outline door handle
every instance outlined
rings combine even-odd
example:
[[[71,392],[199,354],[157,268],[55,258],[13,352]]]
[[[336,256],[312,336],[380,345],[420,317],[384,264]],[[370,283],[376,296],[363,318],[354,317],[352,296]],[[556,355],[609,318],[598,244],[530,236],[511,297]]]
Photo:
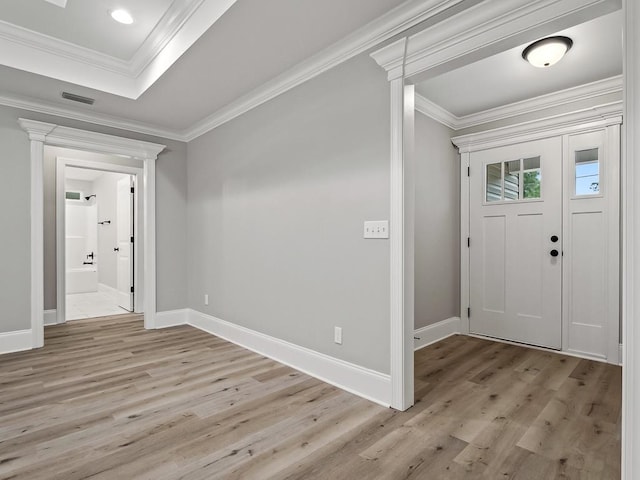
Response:
[[[553,257],[557,257],[559,254],[558,250],[554,249],[550,251],[550,255]]]
[[[119,250],[119,247],[115,247],[113,250],[115,251],[113,252],[119,252],[120,248]]]

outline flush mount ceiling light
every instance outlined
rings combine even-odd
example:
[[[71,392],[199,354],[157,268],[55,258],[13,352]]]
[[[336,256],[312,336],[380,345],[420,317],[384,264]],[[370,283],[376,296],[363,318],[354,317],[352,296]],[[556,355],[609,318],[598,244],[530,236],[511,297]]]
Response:
[[[111,17],[118,22],[124,24],[128,25],[133,23],[133,18],[129,12],[125,10],[121,9],[116,9],[118,10],[111,11]]]
[[[549,67],[560,61],[572,46],[573,42],[570,38],[563,36],[555,36],[542,39],[535,42],[526,47],[522,53],[522,57],[532,65],[539,68],[544,68]]]

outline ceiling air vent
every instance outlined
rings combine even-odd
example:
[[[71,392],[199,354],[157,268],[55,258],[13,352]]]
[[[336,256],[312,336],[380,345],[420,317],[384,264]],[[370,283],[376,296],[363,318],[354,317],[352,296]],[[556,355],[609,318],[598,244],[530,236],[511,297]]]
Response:
[[[90,105],[94,105],[95,99],[87,97],[82,96],[75,94],[67,92],[62,92],[62,98],[73,101]]]

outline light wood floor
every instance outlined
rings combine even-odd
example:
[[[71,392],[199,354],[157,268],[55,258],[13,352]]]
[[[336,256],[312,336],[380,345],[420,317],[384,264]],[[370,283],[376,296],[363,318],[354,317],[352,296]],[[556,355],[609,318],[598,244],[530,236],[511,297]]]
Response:
[[[383,408],[188,326],[145,332],[139,317],[127,316],[94,320],[83,320],[46,328],[44,349],[0,356],[0,478],[37,480],[226,479],[475,479],[616,479],[620,477],[621,372],[619,367],[457,335],[416,353],[416,405],[405,413]]]

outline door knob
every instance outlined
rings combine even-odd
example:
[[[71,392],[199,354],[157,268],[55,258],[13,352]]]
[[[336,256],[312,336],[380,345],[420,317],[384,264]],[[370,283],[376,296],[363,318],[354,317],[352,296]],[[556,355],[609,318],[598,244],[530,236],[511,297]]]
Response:
[[[558,250],[554,249],[550,251],[550,255],[553,257],[557,257],[559,254]]]
[[[115,247],[113,250],[115,251],[113,252],[119,252],[119,247]]]
[[[556,243],[558,240],[559,239],[557,235],[552,235],[550,238],[551,242]]]

